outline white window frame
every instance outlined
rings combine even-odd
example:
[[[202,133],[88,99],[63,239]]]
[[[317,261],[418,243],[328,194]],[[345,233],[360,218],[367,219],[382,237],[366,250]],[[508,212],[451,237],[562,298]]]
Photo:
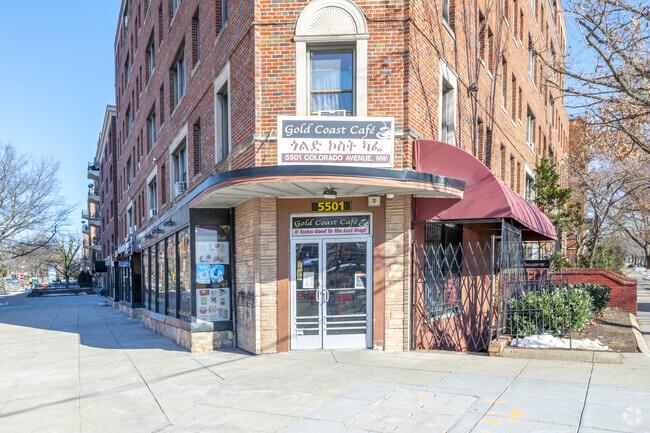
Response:
[[[215,130],[215,148],[216,162],[218,163],[227,158],[231,154],[232,148],[232,113],[231,109],[232,103],[232,98],[230,74],[230,64],[229,61],[218,75],[214,82],[214,96],[215,116],[214,120]],[[221,128],[222,120],[225,113],[227,115],[228,125],[227,143],[223,142],[223,132]],[[227,107],[224,107],[220,98],[220,94],[224,88],[227,93]],[[226,145],[228,152],[225,156],[223,150]]]
[[[457,117],[457,93],[457,78],[455,74],[447,64],[441,58],[440,63],[439,96],[439,138],[441,142],[444,138],[448,144],[456,145]],[[451,87],[451,92],[453,96],[453,128],[451,131],[451,137],[449,137],[450,130],[446,130],[443,135],[443,93],[445,87]]]
[[[173,72],[174,83],[173,94],[174,110],[177,108],[186,92],[186,88],[187,68],[185,56],[185,46],[183,42],[174,61],[173,68],[172,66]],[[182,71],[178,67],[182,65]]]
[[[535,196],[534,186],[535,182],[535,174],[531,167],[526,163],[525,166],[525,175],[524,194],[524,198],[528,201],[532,203],[534,202]],[[529,189],[528,188],[528,179],[532,180],[532,185],[531,192],[532,190],[530,197],[528,194]]]
[[[151,35],[150,41],[146,49],[147,61],[148,61],[147,82],[149,82],[155,70],[155,42],[153,34]]]
[[[154,104],[147,118],[147,127],[148,131],[147,138],[149,141],[149,152],[154,148],[156,141],[157,130],[156,115],[156,108]]]
[[[527,106],[526,129],[526,142],[530,148],[534,151],[534,146],[535,122],[536,118],[532,112],[529,106]]]
[[[352,52],[352,72],[353,76],[352,81],[352,112],[351,116],[356,116],[356,99],[355,97],[356,91],[355,87],[356,83],[356,67],[355,50],[352,45],[342,45],[340,46],[328,46],[326,47],[310,46],[308,48],[307,58],[309,63],[308,74],[308,85],[309,89],[308,102],[308,109],[309,115],[318,115],[316,114],[312,114],[311,103],[312,90],[311,87],[311,75],[312,71],[311,62],[311,53],[335,53]]]
[[[174,184],[179,181],[176,176],[178,170],[177,161],[178,157],[177,156],[182,147],[185,147],[185,153],[184,157],[185,161],[186,177],[185,181],[186,183],[185,187],[187,188],[188,184],[188,151],[187,147],[188,127],[186,122],[173,140],[169,148],[170,174],[170,186],[172,201],[177,195],[174,191]]]
[[[158,195],[157,197],[158,189],[157,174],[157,170],[155,167],[148,176],[147,179],[147,208],[148,210],[147,217],[149,217],[151,209],[155,209],[158,210]],[[151,185],[154,182],[156,182],[156,186],[155,189],[154,194],[152,194]],[[153,206],[155,203],[155,207]]]
[[[353,93],[353,112],[355,116],[367,117],[367,62],[368,40],[369,36],[364,15],[359,6],[348,0],[312,0],[302,11],[297,21],[294,39],[296,47],[296,116],[310,116],[310,54],[311,49],[325,48],[352,49],[353,53],[354,74]]]

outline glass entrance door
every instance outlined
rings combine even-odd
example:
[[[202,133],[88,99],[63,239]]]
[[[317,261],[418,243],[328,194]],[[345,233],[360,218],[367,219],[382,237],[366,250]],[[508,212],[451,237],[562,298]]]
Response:
[[[366,237],[341,239],[295,240],[292,244],[293,255],[292,260],[292,349],[305,349],[363,348],[370,347],[371,287],[371,268],[369,252],[370,238]]]

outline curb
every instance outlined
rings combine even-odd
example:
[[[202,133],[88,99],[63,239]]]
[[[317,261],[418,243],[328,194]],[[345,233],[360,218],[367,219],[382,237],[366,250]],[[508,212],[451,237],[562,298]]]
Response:
[[[630,317],[632,324],[633,331],[636,339],[637,345],[639,349],[645,356],[650,357],[650,349],[649,349],[646,341],[641,332],[639,324],[636,317],[630,313]]]
[[[611,364],[622,364],[622,358],[620,353],[613,352],[578,350],[560,349],[539,349],[525,348],[507,347],[503,350],[502,357],[507,358],[516,358],[579,362]]]

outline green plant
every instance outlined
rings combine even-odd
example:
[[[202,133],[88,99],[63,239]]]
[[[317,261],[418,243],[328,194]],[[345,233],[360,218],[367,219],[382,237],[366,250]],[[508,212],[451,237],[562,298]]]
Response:
[[[569,263],[568,262],[562,255],[563,254],[559,252],[555,252],[551,254],[550,253],[549,259],[551,267],[552,268],[556,268],[556,269],[569,267]]]
[[[519,295],[506,301],[508,315],[507,319],[510,333],[514,335],[530,335],[547,333],[556,334],[563,334],[580,330],[586,325],[593,314],[593,302],[592,297],[587,289],[576,286],[550,286],[536,292],[530,292]]]
[[[611,288],[605,286],[597,285],[590,283],[586,283],[582,284],[572,286],[588,291],[592,299],[592,309],[595,311],[600,311],[604,308],[608,306],[610,297]]]

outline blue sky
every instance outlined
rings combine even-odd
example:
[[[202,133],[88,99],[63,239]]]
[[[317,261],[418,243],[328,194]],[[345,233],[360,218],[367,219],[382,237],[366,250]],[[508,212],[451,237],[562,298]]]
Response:
[[[0,16],[0,43],[2,47],[3,66],[0,70],[0,142],[10,142],[20,151],[37,158],[42,156],[60,161],[59,175],[63,194],[70,204],[77,206],[71,218],[71,228],[81,229],[81,209],[85,207],[88,181],[86,177],[87,163],[93,159],[106,105],[114,103],[114,69],[113,44],[120,4],[119,0],[68,0],[64,2],[38,0],[34,2],[3,2],[3,10]]]

